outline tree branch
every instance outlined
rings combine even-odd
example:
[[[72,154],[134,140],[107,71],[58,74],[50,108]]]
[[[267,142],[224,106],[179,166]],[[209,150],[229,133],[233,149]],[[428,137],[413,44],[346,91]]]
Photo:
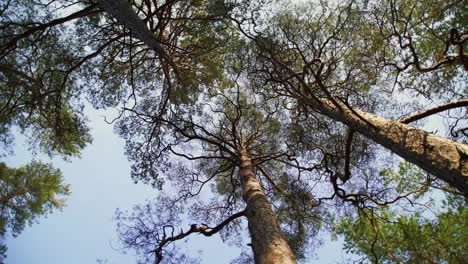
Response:
[[[4,45],[0,46],[0,54],[4,53],[8,48],[12,47],[20,40],[26,38],[31,35],[37,32],[69,21],[95,13],[101,12],[95,9],[97,5],[93,4],[94,5],[89,6],[82,10],[76,12],[65,17],[56,19],[44,24],[41,24],[26,31],[14,37]]]
[[[352,129],[349,129],[345,148],[345,160],[344,173],[344,177],[340,179],[343,181],[344,184],[347,180],[349,180],[351,174],[350,171],[350,160],[351,148],[354,132]]]
[[[155,253],[157,258],[156,262],[157,264],[161,262],[163,258],[162,251],[163,247],[167,244],[174,241],[182,239],[193,233],[198,233],[202,234],[206,236],[211,236],[215,234],[221,230],[225,226],[232,221],[242,216],[245,216],[246,212],[242,211],[237,213],[230,216],[214,228],[211,228],[203,224],[201,226],[197,226],[197,224],[192,224],[189,230],[185,232],[181,232],[180,234],[163,239],[159,244],[156,250],[150,251]]]
[[[408,124],[415,121],[429,116],[434,114],[448,110],[455,108],[462,107],[468,107],[468,99],[452,102],[442,105],[436,107],[419,113],[408,117],[400,121],[401,123]]]
[[[173,70],[177,73],[177,68],[173,61],[167,53],[161,44],[160,40],[150,31],[143,20],[141,20],[132,8],[130,3],[126,1],[122,0],[96,0],[102,7],[102,8],[118,21],[131,31],[132,35],[133,35],[142,41],[152,49],[172,66]]]

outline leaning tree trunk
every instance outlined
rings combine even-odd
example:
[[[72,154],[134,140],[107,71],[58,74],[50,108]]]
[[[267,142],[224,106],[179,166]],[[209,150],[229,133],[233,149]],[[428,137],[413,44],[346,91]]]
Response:
[[[248,226],[252,241],[252,247],[256,264],[287,264],[296,263],[295,257],[281,231],[278,223],[270,204],[267,199],[265,194],[252,169],[251,160],[246,151],[244,149],[241,153],[240,177],[243,189],[243,198],[246,203],[246,215],[248,219]]]
[[[342,104],[325,100],[318,102],[312,99],[308,99],[307,104],[316,110],[333,119],[342,122],[351,128],[394,152],[406,160],[415,164],[432,174],[448,183],[468,196],[468,146],[462,143],[456,142],[444,137],[438,136],[412,126],[396,121],[384,118],[356,109],[350,108]]]
[[[152,49],[171,64],[171,66],[174,66],[172,61],[164,49],[159,41],[146,25],[144,21],[140,19],[136,13],[132,8],[130,3],[125,0],[96,0],[96,2],[100,4],[102,8],[118,21],[123,24],[126,28],[130,30],[132,35],[139,39]]]

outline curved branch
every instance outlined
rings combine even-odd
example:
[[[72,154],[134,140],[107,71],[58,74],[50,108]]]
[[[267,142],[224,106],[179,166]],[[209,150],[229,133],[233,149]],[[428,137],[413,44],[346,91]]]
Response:
[[[200,227],[198,232],[206,236],[211,236],[217,233],[218,232],[228,224],[232,221],[242,216],[246,216],[246,212],[244,211],[240,211],[242,212],[239,212],[230,216],[222,222],[215,227],[213,228],[207,227],[206,229],[202,227],[201,228]]]
[[[182,239],[193,233],[198,233],[202,234],[206,236],[211,236],[219,231],[232,221],[242,216],[246,215],[245,211],[242,211],[232,215],[215,227],[211,228],[203,224],[201,226],[197,226],[197,224],[192,224],[189,230],[185,232],[181,232],[180,234],[163,239],[159,244],[157,249],[150,251],[155,253],[157,258],[156,263],[160,263],[163,259],[162,250],[165,245],[171,242]]]

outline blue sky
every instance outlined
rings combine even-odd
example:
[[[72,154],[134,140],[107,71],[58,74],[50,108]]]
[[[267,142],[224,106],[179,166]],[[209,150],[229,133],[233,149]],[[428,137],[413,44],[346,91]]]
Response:
[[[54,166],[62,170],[66,183],[71,184],[72,195],[68,198],[67,205],[62,212],[56,211],[46,217],[39,218],[39,223],[29,226],[16,238],[8,237],[6,242],[8,247],[6,264],[80,264],[97,263],[98,259],[106,260],[105,264],[129,264],[136,263],[136,257],[131,251],[125,254],[118,250],[119,244],[115,230],[115,223],[112,219],[117,208],[124,210],[155,196],[156,191],[149,186],[133,183],[130,177],[130,165],[124,155],[124,141],[113,133],[112,126],[105,123],[103,116],[104,112],[88,111],[94,142],[83,151],[81,159],[76,158],[67,163],[59,158],[52,159]],[[202,263],[210,264],[228,263],[240,253],[239,249],[224,245],[218,236],[211,237],[193,236],[186,245],[181,247],[198,256],[198,250],[205,249],[202,255]],[[24,165],[33,158],[23,137],[17,136],[15,148],[15,155],[4,159],[10,167],[18,167]],[[335,263],[342,260],[341,251],[341,246],[339,242],[330,242],[327,238],[325,247],[315,251],[320,258],[315,263]],[[44,156],[40,155],[35,158],[49,163],[51,161]]]

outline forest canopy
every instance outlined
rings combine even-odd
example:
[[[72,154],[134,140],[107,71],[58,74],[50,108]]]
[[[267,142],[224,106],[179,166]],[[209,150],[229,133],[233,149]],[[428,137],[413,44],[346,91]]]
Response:
[[[132,166],[131,176],[134,181],[149,184],[155,188],[155,199],[130,211],[117,210],[117,228],[123,247],[137,251],[140,263],[190,263],[200,261],[177,249],[178,242],[193,234],[209,236],[219,233],[224,242],[243,248],[243,253],[233,263],[307,263],[321,242],[320,233],[327,232],[345,239],[344,248],[353,254],[354,260],[369,263],[463,263],[466,259],[466,198],[468,194],[467,95],[466,85],[468,66],[466,21],[462,1],[411,0],[289,1],[156,0],[140,1],[113,0],[79,1],[3,0],[0,5],[0,137],[4,155],[10,154],[15,129],[29,136],[32,148],[52,156],[58,155],[66,159],[77,155],[92,142],[84,108],[87,103],[98,109],[114,109],[120,114],[109,121],[126,143],[124,152]],[[435,124],[439,131],[426,131],[426,126]],[[5,188],[12,183],[2,179]],[[59,193],[68,194],[68,189],[60,189]]]

